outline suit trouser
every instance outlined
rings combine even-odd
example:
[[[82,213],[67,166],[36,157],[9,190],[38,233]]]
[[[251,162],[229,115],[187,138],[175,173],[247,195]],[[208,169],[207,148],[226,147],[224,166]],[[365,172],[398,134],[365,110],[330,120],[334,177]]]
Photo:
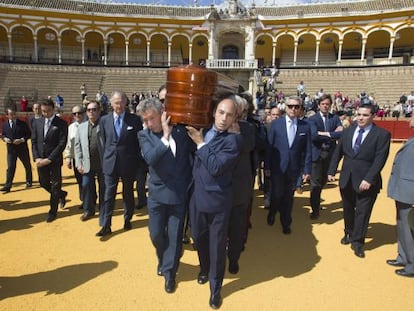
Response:
[[[366,235],[373,206],[376,200],[378,192],[374,190],[365,191],[361,193],[357,193],[353,188],[351,180],[349,181],[345,188],[341,188],[340,190],[343,203],[343,208],[345,228],[345,233],[350,235],[352,244],[357,245],[363,245],[365,240]]]
[[[105,190],[104,199],[100,210],[99,219],[100,226],[104,227],[107,226],[107,227],[111,226],[111,222],[114,208],[115,204],[115,200],[116,194],[119,178],[123,179],[122,180],[122,191],[124,214],[124,221],[130,221],[132,218],[134,210],[134,202],[133,187],[135,176],[120,176],[116,173],[111,175],[104,174]]]
[[[247,238],[248,225],[248,221],[249,213],[248,215],[249,208],[251,201],[249,200],[247,202],[232,206],[229,222],[228,238],[227,255],[230,261],[238,261],[243,250],[244,244]]]
[[[105,187],[104,176],[101,169],[100,171],[90,171],[82,175],[82,187],[83,207],[84,211],[91,215],[95,214],[95,208],[97,196],[96,187],[95,176],[98,181],[98,189],[99,195],[98,199],[99,209],[101,208],[105,192]]]
[[[272,179],[271,183],[272,187],[271,192],[271,200],[269,209],[269,213],[276,214],[279,210],[280,214],[280,221],[284,229],[289,228],[292,222],[292,216],[291,218],[294,197],[294,193],[297,177],[288,173],[283,174],[275,176],[272,175]]]
[[[316,161],[312,162],[312,168],[310,180],[310,187],[311,185],[310,193],[311,191],[310,197],[310,201],[313,214],[319,215],[320,208],[321,194],[322,188],[326,185],[327,181],[328,170],[330,162],[330,157],[321,157]]]
[[[208,272],[211,294],[216,295],[220,293],[225,272],[226,256],[226,247],[230,209],[226,209],[223,206],[223,212],[213,213],[209,213],[198,211],[194,204],[190,204],[190,211],[191,227],[192,233],[197,250],[200,264],[200,269],[203,274]]]
[[[78,185],[79,194],[79,198],[82,202],[83,200],[82,181],[82,175],[78,170],[76,166],[75,159],[72,159],[72,165],[74,173],[74,175]]]
[[[42,188],[43,188],[50,193],[50,206],[49,215],[56,215],[58,207],[59,199],[66,195],[68,193],[61,190],[62,184],[61,164],[50,164],[43,167],[38,167],[39,182]]]
[[[11,188],[13,180],[15,175],[17,158],[19,158],[23,165],[25,169],[26,179],[26,183],[32,183],[32,168],[31,168],[29,152],[27,145],[20,145],[18,146],[8,146],[7,151],[7,168],[5,188]]]
[[[143,205],[141,206],[147,205],[146,186],[148,167],[146,164],[140,164],[137,169],[136,178],[136,189],[138,197],[138,205]]]
[[[397,224],[398,246],[398,256],[396,260],[401,263],[405,264],[405,271],[409,273],[414,273],[414,237],[408,222],[408,215],[411,209],[412,209],[412,205],[396,201],[397,217]]]
[[[157,202],[150,197],[149,196],[148,201],[149,222],[148,224],[151,240],[156,250],[159,265],[166,280],[174,279],[177,271],[182,249],[182,243],[183,225],[186,208],[185,204],[172,205],[168,205]]]

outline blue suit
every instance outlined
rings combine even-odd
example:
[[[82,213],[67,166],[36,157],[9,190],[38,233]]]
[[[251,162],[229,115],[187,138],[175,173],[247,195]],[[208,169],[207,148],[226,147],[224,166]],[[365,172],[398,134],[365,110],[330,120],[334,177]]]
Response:
[[[186,129],[182,126],[175,126],[171,134],[176,144],[176,150],[175,157],[170,147],[168,147],[161,141],[162,133],[154,133],[148,129],[141,130],[138,134],[142,155],[149,166],[149,191],[148,200],[149,222],[149,228],[151,240],[156,250],[160,269],[165,277],[166,281],[175,278],[181,254],[183,225],[188,199],[188,189],[191,182],[192,154],[196,147],[187,134]]]
[[[232,182],[233,172],[238,160],[239,154],[239,135],[233,134],[226,132],[222,132],[217,134],[209,143],[204,145],[196,151],[195,156],[193,170],[194,187],[190,202],[190,216],[192,233],[199,257],[201,273],[209,275],[210,289],[212,295],[219,295],[222,285],[225,269],[227,233],[230,213],[233,199],[232,188]]]
[[[111,227],[111,220],[115,203],[116,192],[119,178],[121,178],[123,185],[124,221],[129,222],[133,216],[134,206],[133,184],[135,179],[140,150],[137,135],[138,131],[142,130],[142,122],[138,116],[126,112],[123,119],[121,132],[119,138],[117,137],[114,126],[114,117],[112,112],[100,118],[100,135],[102,140],[103,150],[102,168],[105,182],[105,193],[100,212],[100,225],[103,227]]]
[[[291,214],[294,192],[296,181],[303,169],[303,174],[310,174],[311,170],[311,134],[309,124],[305,121],[297,119],[297,129],[293,144],[289,147],[286,123],[287,116],[273,121],[268,135],[269,144],[266,156],[265,166],[265,170],[270,172],[272,187],[269,214],[274,215],[278,210],[280,213],[280,220],[284,230],[289,229],[292,221]]]
[[[312,212],[315,217],[319,216],[321,192],[327,181],[327,174],[331,158],[336,146],[336,140],[340,138],[342,134],[342,131],[335,131],[338,127],[342,125],[337,115],[328,114],[325,118],[325,125],[320,111],[308,119],[308,121],[311,127],[312,147],[312,168],[310,184],[311,184],[311,192],[310,201],[312,209]],[[329,132],[330,137],[319,135],[318,132]]]

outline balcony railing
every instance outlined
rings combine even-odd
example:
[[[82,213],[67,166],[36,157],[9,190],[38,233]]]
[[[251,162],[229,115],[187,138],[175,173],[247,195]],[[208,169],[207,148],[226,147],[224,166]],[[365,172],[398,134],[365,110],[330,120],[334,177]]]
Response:
[[[212,69],[239,69],[237,70],[244,69],[257,69],[258,64],[257,59],[253,60],[237,59],[210,59],[206,60],[206,67]]]

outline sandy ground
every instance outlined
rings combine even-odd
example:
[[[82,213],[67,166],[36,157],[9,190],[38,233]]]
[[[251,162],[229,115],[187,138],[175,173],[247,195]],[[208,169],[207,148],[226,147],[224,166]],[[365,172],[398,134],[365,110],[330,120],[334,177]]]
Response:
[[[135,214],[132,222],[133,230],[124,233],[120,194],[118,194],[117,203],[112,229],[114,233],[105,241],[100,241],[94,234],[99,230],[97,217],[84,223],[80,221],[79,201],[76,185],[71,171],[64,167],[64,189],[69,191],[68,210],[59,210],[57,220],[49,225],[45,222],[48,205],[48,194],[36,184],[31,190],[24,189],[24,168],[19,162],[12,192],[0,195],[0,310],[208,310],[209,286],[197,284],[198,262],[197,255],[190,245],[186,245],[177,277],[178,287],[174,294],[165,294],[163,278],[156,276],[156,256],[147,229],[148,217],[146,209]],[[323,192],[323,210],[319,221],[313,222],[309,220],[309,190],[306,186],[302,195],[296,195],[294,206],[292,232],[289,236],[283,235],[278,221],[272,228],[266,224],[267,211],[263,209],[263,195],[256,190],[252,218],[253,227],[250,231],[248,243],[240,261],[241,271],[236,276],[226,273],[222,291],[223,297],[223,310],[411,310],[414,290],[414,279],[399,277],[394,272],[395,268],[386,265],[384,260],[396,257],[395,209],[393,200],[387,198],[384,189],[379,196],[372,215],[366,245],[366,259],[356,258],[349,246],[343,246],[339,242],[343,234],[343,225],[340,196],[336,184],[330,184]],[[394,156],[401,144],[394,142],[383,175],[386,184]],[[2,182],[6,176],[5,143],[0,145]]]

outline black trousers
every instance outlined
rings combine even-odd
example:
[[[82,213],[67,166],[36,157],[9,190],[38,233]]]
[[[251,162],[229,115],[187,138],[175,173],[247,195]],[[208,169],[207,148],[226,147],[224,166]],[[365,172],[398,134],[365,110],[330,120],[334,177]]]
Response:
[[[310,200],[312,211],[315,215],[319,215],[320,208],[321,194],[322,188],[326,185],[327,181],[328,170],[330,162],[331,156],[329,156],[329,151],[322,151],[320,158],[316,161],[312,162],[312,168],[310,182],[311,190]]]
[[[12,145],[8,144],[7,149],[7,168],[5,188],[11,188],[15,174],[16,169],[17,159],[20,159],[25,169],[26,177],[26,183],[32,183],[32,170],[30,162],[30,158],[27,143],[24,143],[19,145]]]
[[[62,183],[61,164],[52,164],[42,167],[38,167],[38,171],[39,179],[40,186],[50,193],[50,206],[49,215],[56,215],[58,207],[59,199],[67,194],[66,192],[62,191],[61,186],[62,188]]]
[[[340,189],[343,205],[343,209],[345,229],[345,233],[350,235],[351,237],[352,244],[357,245],[363,245],[368,228],[370,216],[371,216],[372,209],[377,197],[378,191],[374,189],[360,193],[354,191],[351,180],[345,187]]]

